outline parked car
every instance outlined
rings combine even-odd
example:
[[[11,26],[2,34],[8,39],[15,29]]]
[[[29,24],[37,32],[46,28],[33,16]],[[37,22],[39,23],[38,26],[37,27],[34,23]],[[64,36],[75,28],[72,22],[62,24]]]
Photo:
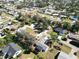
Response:
[[[77,41],[70,41],[70,45],[71,44],[79,48],[79,42]]]

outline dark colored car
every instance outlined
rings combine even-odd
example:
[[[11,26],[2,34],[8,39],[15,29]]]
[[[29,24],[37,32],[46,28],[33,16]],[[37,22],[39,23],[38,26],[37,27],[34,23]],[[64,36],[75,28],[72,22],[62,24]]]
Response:
[[[79,41],[70,41],[70,45],[71,44],[79,48]]]

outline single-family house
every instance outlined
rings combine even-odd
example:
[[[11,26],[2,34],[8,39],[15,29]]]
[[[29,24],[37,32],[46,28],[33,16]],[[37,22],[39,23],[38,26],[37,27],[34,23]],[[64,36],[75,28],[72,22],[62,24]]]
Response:
[[[3,59],[4,59],[7,58],[5,59],[15,58],[23,51],[21,49],[17,44],[13,43],[9,43],[7,46],[2,49],[3,57]]]
[[[73,54],[65,54],[67,53],[60,51],[62,52],[60,52],[56,55],[55,59],[77,59],[77,57]]]
[[[75,40],[79,40],[79,35],[74,33],[69,33],[68,36],[69,39]]]
[[[45,52],[48,51],[49,47],[45,44],[40,42],[37,42],[36,45],[37,45],[36,48],[37,50]]]
[[[36,38],[38,39],[36,40],[42,43],[46,43],[44,42],[50,38],[48,38],[49,36],[47,33],[48,30],[46,30],[42,32],[38,34],[37,34]]]
[[[50,39],[48,37],[50,36],[46,33],[49,31],[45,30],[46,31],[42,32],[35,37],[37,38],[36,43],[37,47],[35,48],[38,49],[39,51],[43,51],[46,52],[47,51],[49,47],[44,43],[48,40]]]
[[[56,27],[55,29],[54,27],[54,31],[58,33],[60,33],[62,30],[62,28],[60,28]]]
[[[59,35],[63,35],[68,32],[66,31],[68,30],[65,30],[59,27],[55,27],[57,28],[54,28],[54,31],[58,33]]]
[[[70,16],[70,17],[73,21],[77,21],[78,19],[78,17],[76,16]]]

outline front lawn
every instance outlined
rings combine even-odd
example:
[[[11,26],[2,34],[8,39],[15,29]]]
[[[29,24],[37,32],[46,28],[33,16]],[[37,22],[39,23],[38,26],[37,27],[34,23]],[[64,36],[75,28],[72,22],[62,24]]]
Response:
[[[77,58],[79,59],[79,50],[77,53]]]
[[[54,45],[59,46],[61,50],[62,51],[68,54],[71,52],[71,48],[68,46],[64,44],[60,45],[58,44],[60,43],[55,42]]]
[[[62,51],[68,54],[71,52],[71,48],[67,46],[64,44],[60,47]]]
[[[55,57],[59,51],[53,48],[54,49],[52,49],[48,52],[47,57],[46,59],[55,59]]]
[[[31,53],[29,54],[23,54],[18,58],[21,59],[34,59],[35,54]]]

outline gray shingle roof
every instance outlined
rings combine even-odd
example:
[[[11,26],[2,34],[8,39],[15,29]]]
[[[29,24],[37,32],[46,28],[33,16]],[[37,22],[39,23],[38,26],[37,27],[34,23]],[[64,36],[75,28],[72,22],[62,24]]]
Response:
[[[5,54],[8,54],[10,56],[8,57],[13,57],[13,56],[16,52],[21,50],[19,46],[17,44],[13,43],[9,43],[5,48],[4,47],[2,51],[4,55]]]
[[[18,51],[20,50],[20,48],[17,44],[13,43],[9,43],[8,46],[10,46],[13,50]]]
[[[48,48],[48,46],[40,42],[37,42],[36,45],[42,50],[46,51]]]

